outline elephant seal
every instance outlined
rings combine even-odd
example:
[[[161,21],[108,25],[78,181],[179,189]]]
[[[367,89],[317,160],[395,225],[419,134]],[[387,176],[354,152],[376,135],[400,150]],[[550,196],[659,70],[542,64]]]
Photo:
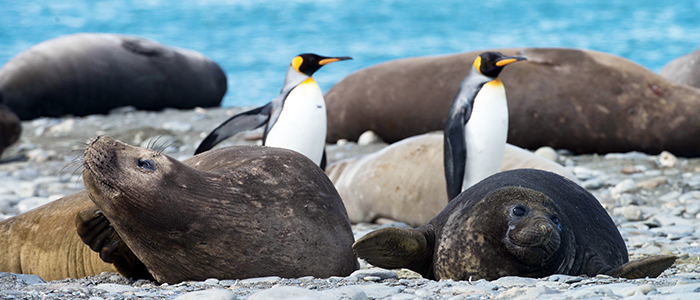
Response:
[[[0,157],[4,150],[11,145],[17,141],[20,137],[22,128],[21,127],[21,123],[17,115],[12,112],[7,106],[0,104]]]
[[[598,153],[640,151],[655,154],[665,150],[681,156],[700,156],[700,144],[696,138],[700,133],[700,120],[693,113],[700,110],[700,90],[671,82],[643,67],[621,57],[589,50],[524,48],[499,50],[505,55],[521,55],[529,59],[504,69],[499,77],[505,83],[509,112],[508,143],[527,149],[550,146],[556,149],[568,149],[577,153]],[[480,51],[452,55],[401,59],[384,63],[355,72],[331,88],[325,96],[328,112],[327,141],[332,142],[341,139],[355,140],[362,133],[370,129],[390,143],[412,136],[444,128],[445,120],[460,83]]]
[[[356,158],[352,158],[340,161],[328,167],[326,172],[340,194],[352,223],[372,222],[380,218],[386,218],[406,223],[412,226],[424,225],[441,211],[448,204],[443,158],[443,132],[435,132],[412,137],[390,145],[377,152]],[[577,182],[576,177],[561,165],[514,146],[506,144],[501,171],[519,168],[534,168],[555,172]]]
[[[74,222],[75,215],[82,210],[94,207],[86,192],[82,191],[54,201],[19,215],[0,221],[0,249],[4,249],[0,255],[0,272],[24,273],[37,275],[48,281],[69,278],[79,278],[104,272],[115,272],[113,266],[102,261],[97,253],[93,252],[84,244],[76,233]]]
[[[612,220],[594,196],[573,182],[551,172],[531,169],[520,169],[498,173],[480,182],[463,192],[451,201],[444,210],[427,224],[416,229],[396,228],[386,228],[374,231],[361,238],[352,247],[359,257],[374,265],[385,268],[409,268],[430,279],[476,280],[481,279],[491,280],[506,276],[541,277],[557,274],[594,276],[598,274],[629,278],[656,277],[675,262],[676,257],[672,255],[661,255],[630,262],[624,241]]]
[[[84,154],[83,175],[86,189],[92,200],[124,242],[146,267],[155,280],[162,283],[177,283],[185,280],[224,279],[276,276],[294,278],[304,276],[324,277],[349,275],[360,266],[351,248],[354,239],[345,209],[337,192],[322,170],[306,157],[294,151],[278,148],[252,146],[217,149],[199,154],[197,162],[189,166],[156,151],[130,146],[108,137],[98,137],[89,144]]]
[[[700,88],[700,47],[693,52],[673,60],[665,65],[658,74],[675,83],[688,85],[693,87]]]
[[[198,52],[163,45],[151,40],[132,36],[109,34],[81,33],[63,36],[40,43],[20,53],[8,61],[0,70],[0,102],[8,106],[23,120],[32,119],[42,116],[56,117],[68,114],[79,116],[108,113],[110,109],[130,105],[142,110],[158,110],[168,107],[184,109],[189,108],[218,106],[227,89],[226,76],[217,64]]]

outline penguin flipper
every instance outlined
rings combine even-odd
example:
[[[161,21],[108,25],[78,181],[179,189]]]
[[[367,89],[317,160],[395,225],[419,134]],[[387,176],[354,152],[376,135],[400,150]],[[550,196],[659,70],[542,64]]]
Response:
[[[320,164],[320,168],[325,171],[327,162],[327,157],[325,147],[324,148],[324,149],[321,162]]]
[[[464,133],[464,125],[463,118],[457,117],[448,121],[444,135],[444,157],[445,175],[447,186],[447,190],[448,200],[450,201],[461,193],[463,180],[465,175],[465,168],[467,151]]]
[[[251,130],[255,129],[266,124],[270,118],[270,112],[272,108],[271,102],[266,105],[241,113],[230,118],[213,130],[200,144],[195,152],[196,155],[212,148],[222,141],[240,132]]]

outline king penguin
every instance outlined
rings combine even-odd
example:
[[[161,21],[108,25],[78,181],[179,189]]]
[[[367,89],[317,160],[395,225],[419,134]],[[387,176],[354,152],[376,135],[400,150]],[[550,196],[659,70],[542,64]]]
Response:
[[[270,102],[263,106],[241,113],[230,118],[215,129],[203,140],[196,150],[195,155],[210,149],[220,142],[240,132],[254,129],[266,125],[263,137],[263,145],[268,146],[290,149],[305,155],[325,170],[326,159],[325,150],[326,128],[326,107],[321,89],[311,76],[324,65],[334,62],[353,59],[349,57],[327,57],[306,53],[293,58],[288,68],[281,93]]]
[[[508,112],[505,89],[498,76],[504,66],[527,58],[518,56],[505,56],[498,52],[486,52],[479,55],[475,60],[471,69],[462,82],[448,114],[445,127],[444,140],[444,160],[448,199],[452,199],[460,193],[481,180],[500,171],[502,164],[508,129]]]

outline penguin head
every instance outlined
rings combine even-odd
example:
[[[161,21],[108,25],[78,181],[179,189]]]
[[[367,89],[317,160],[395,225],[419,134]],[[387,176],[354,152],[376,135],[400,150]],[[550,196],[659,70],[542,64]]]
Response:
[[[494,78],[498,77],[504,66],[522,60],[526,60],[526,58],[521,56],[506,56],[499,52],[484,52],[477,57],[474,62],[474,67],[477,71],[483,75]]]
[[[350,57],[345,56],[341,57],[327,57],[309,53],[304,53],[306,54],[301,54],[293,58],[291,65],[294,69],[300,73],[310,76],[319,69],[326,64],[339,61],[353,59]]]

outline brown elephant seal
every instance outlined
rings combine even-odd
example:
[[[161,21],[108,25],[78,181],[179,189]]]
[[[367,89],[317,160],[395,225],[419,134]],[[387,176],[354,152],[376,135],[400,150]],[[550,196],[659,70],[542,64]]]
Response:
[[[673,60],[665,65],[659,73],[662,76],[675,83],[688,85],[693,87],[700,88],[700,47],[693,52]]]
[[[439,213],[448,204],[443,158],[443,136],[441,132],[435,132],[412,137],[390,145],[377,152],[356,158],[341,161],[328,167],[326,171],[342,198],[352,223],[373,222],[380,218],[385,218],[403,222],[413,226],[424,225]],[[577,178],[561,165],[514,146],[506,144],[501,171],[519,168],[532,168],[552,171],[577,182]]]
[[[47,281],[68,278],[79,278],[104,272],[116,272],[111,264],[106,263],[101,260],[98,254],[92,251],[84,244],[76,233],[74,222],[75,215],[82,210],[94,207],[87,194],[82,191],[54,201],[22,214],[0,221],[0,249],[4,249],[0,255],[0,272],[24,273],[37,275]]]
[[[642,151],[655,154],[667,150],[677,155],[688,156],[700,156],[700,144],[695,137],[700,136],[700,120],[694,115],[700,108],[700,90],[671,82],[643,67],[621,57],[589,50],[524,48],[500,50],[505,55],[522,55],[529,60],[506,67],[499,76],[506,89],[509,114],[508,143],[528,149],[550,146],[556,149],[568,149],[578,153],[596,153]],[[387,62],[355,72],[334,86],[325,96],[328,113],[327,141],[332,142],[340,138],[355,140],[363,132],[371,130],[390,143],[412,136],[444,128],[447,113],[457,92],[460,82],[468,72],[475,57],[484,51],[475,51],[467,53],[443,56],[408,58]]]
[[[498,173],[478,183],[454,198],[442,212],[427,224],[415,229],[387,228],[374,231],[359,239],[352,247],[359,257],[374,265],[385,268],[409,268],[430,279],[452,279],[456,280],[481,279],[491,280],[506,276],[541,277],[557,274],[594,276],[598,274],[629,278],[656,277],[675,262],[676,257],[672,255],[653,256],[629,263],[627,248],[613,221],[594,196],[573,182],[551,172],[529,169],[520,169]]]
[[[21,123],[17,115],[12,112],[7,106],[0,104],[0,157],[6,148],[13,144],[20,138],[21,132]]]
[[[109,34],[82,33],[63,36],[40,43],[20,53],[8,61],[0,70],[0,102],[8,106],[23,120],[46,116],[55,117],[68,114],[80,116],[92,114],[104,114],[117,107],[132,106],[142,110],[158,110],[168,107],[184,109],[189,108],[218,106],[227,89],[226,76],[217,64],[198,52],[163,45],[151,40],[132,36]]]
[[[270,276],[291,277],[312,276],[316,277],[347,276],[359,266],[351,248],[354,239],[345,209],[337,192],[323,171],[305,156],[290,150],[267,147],[232,147],[208,151],[197,156],[198,160],[191,167],[156,151],[130,146],[107,137],[100,137],[89,143],[84,156],[84,181],[90,197],[125,243],[142,262],[158,282],[175,283],[187,280],[203,280],[209,278],[231,279]]]

